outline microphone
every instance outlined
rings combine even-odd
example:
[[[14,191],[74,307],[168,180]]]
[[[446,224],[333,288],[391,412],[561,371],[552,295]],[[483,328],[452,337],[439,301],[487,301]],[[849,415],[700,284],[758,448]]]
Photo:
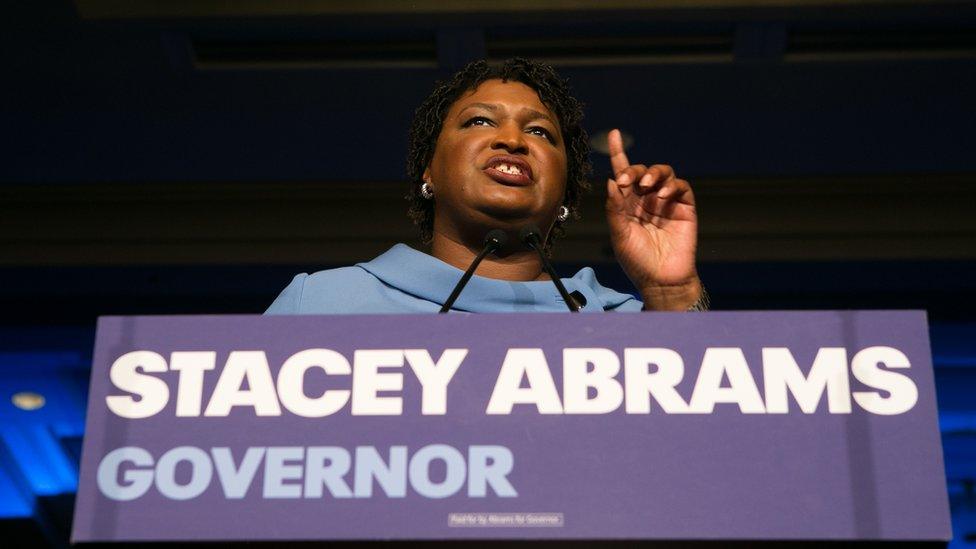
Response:
[[[465,286],[473,275],[479,264],[487,255],[500,249],[507,243],[508,237],[506,233],[499,229],[493,229],[486,234],[483,248],[463,275],[444,304],[439,311],[439,313],[445,313],[449,311]]]
[[[520,232],[519,235],[520,240],[528,247],[536,251],[540,257],[544,268],[551,278],[562,298],[571,312],[579,312],[580,306],[574,298],[568,293],[542,249],[541,238],[539,228],[533,225],[525,226]]]

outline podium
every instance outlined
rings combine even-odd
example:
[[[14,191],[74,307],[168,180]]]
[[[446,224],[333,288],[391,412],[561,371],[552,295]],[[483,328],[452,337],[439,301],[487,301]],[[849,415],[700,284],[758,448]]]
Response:
[[[72,541],[77,542],[230,542],[432,540],[626,540],[685,546],[835,542],[944,544],[951,536],[926,317],[921,310],[601,314],[102,317],[99,321]]]

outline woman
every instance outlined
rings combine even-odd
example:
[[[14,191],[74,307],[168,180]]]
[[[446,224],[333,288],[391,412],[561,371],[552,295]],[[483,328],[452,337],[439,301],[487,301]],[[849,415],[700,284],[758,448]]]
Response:
[[[543,228],[547,250],[562,232],[562,224],[576,212],[589,170],[587,136],[582,126],[582,107],[552,67],[517,58],[493,68],[482,60],[468,65],[437,87],[417,110],[411,131],[408,161],[410,213],[430,248],[430,255],[399,244],[376,259],[355,266],[297,275],[269,308],[267,314],[394,313],[437,312],[465,270],[483,248],[486,232],[498,228],[510,235],[507,246],[484,260],[451,309],[470,312],[526,312],[567,311],[567,307],[544,270],[539,254],[518,244],[518,231],[529,224]],[[631,164],[623,150],[620,132],[615,130],[608,135],[614,177],[607,182],[606,214],[616,258],[643,298],[643,302],[599,285],[589,267],[562,281],[588,312],[655,310],[702,310],[708,305],[695,266],[697,227],[694,198],[689,183],[676,177],[670,166]]]

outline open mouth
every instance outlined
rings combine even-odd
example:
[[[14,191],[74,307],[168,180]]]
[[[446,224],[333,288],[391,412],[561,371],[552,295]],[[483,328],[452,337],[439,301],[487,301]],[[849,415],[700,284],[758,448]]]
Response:
[[[527,162],[519,158],[510,156],[496,156],[489,160],[483,171],[492,179],[502,184],[523,186],[532,184],[532,174],[531,169]]]

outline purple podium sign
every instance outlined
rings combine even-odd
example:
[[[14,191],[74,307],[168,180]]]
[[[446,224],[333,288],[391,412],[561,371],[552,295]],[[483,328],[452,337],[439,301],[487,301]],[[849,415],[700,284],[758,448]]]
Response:
[[[99,321],[72,541],[483,539],[813,540],[948,540],[951,536],[926,319],[921,311],[829,311],[821,312],[725,312],[708,314],[299,316],[102,317]]]

